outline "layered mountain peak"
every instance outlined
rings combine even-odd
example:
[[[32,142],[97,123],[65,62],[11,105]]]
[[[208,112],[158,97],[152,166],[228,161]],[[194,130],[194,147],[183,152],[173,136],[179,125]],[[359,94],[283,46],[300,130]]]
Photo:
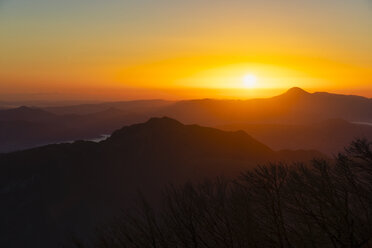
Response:
[[[212,128],[195,125],[186,125],[174,119],[167,117],[153,118],[144,123],[127,126],[114,132],[111,136],[105,143],[112,144],[120,149],[124,147],[131,147],[138,146],[138,149],[144,149],[144,147],[152,147],[151,150],[161,150],[166,153],[192,153],[209,154],[213,157],[217,157],[223,154],[229,154],[230,158],[236,157],[254,158],[255,161],[261,160],[265,157],[273,157],[273,151],[265,145],[254,139],[243,131],[233,132],[227,132]]]
[[[291,88],[284,94],[289,95],[309,95],[310,93],[306,91],[299,87],[295,87]]]

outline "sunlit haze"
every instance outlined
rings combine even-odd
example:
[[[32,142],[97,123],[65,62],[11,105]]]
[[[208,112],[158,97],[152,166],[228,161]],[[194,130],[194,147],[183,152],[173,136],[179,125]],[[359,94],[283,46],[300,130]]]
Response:
[[[219,248],[255,247],[287,248],[372,248],[372,0],[0,0],[0,214],[0,248],[94,247]]]
[[[44,100],[113,100],[161,98],[167,99],[214,98],[238,98],[242,99],[277,95],[291,87],[298,86],[311,92],[320,91],[362,95],[372,98],[372,2],[368,0],[351,0],[276,1],[272,0],[252,1],[192,0],[188,1],[168,0],[151,1],[147,0],[120,1],[78,0],[0,0],[0,97],[4,100],[35,99]]]
[[[243,79],[243,83],[244,87],[251,88],[252,88],[256,87],[257,81],[257,80],[256,76],[252,75],[248,74],[250,75],[245,75]]]

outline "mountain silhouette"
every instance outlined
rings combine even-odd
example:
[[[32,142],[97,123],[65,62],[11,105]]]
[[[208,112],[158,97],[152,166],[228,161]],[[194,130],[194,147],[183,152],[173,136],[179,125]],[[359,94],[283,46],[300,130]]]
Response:
[[[303,126],[307,126],[333,119],[339,119],[354,123],[372,123],[372,99],[357,96],[341,95],[322,92],[310,93],[300,88],[295,87],[278,96],[264,99],[236,100],[221,100],[207,99],[179,101],[175,102],[158,100],[145,100],[122,102],[109,102],[97,104],[88,104],[68,106],[52,107],[42,109],[38,108],[22,107],[14,109],[0,110],[0,153],[30,148],[42,145],[80,139],[88,140],[99,137],[103,134],[108,134],[123,126],[145,121],[151,117],[168,116],[187,124],[197,123],[201,125],[214,127],[227,126],[241,126],[243,130],[248,125],[278,125],[292,127],[298,131]],[[340,146],[348,144],[351,136],[359,136],[360,132],[354,131],[359,127],[349,129],[347,141],[336,136],[324,141],[324,144],[338,139],[343,142],[332,145],[322,146],[323,152],[337,152]],[[290,134],[276,141],[263,138],[263,142],[276,149],[293,149],[296,142],[288,143],[291,132],[286,132]],[[319,144],[319,142],[312,142],[302,138],[304,142],[297,148],[314,148],[313,144]],[[324,126],[319,129],[319,133],[325,133],[329,128]],[[259,140],[266,135],[263,133],[255,137]],[[370,136],[370,131],[360,128],[366,131],[366,136]],[[346,136],[341,133],[332,132],[336,135]],[[336,130],[342,129],[335,126]]]
[[[49,120],[55,117],[55,115],[39,108],[33,108],[25,106],[21,106],[21,107],[10,109],[0,110],[0,121],[5,121],[3,120],[10,121],[37,121],[39,122]]]
[[[317,151],[288,151],[276,152],[254,139],[243,131],[228,132],[196,125],[185,125],[175,120],[166,118],[153,118],[144,123],[127,126],[114,132],[110,138],[99,143],[84,141],[77,141],[71,144],[50,145],[33,149],[0,155],[0,191],[2,202],[0,210],[4,214],[0,226],[0,247],[58,247],[74,233],[83,239],[91,234],[95,225],[108,220],[130,205],[139,190],[156,202],[162,187],[168,183],[180,184],[190,180],[195,181],[217,176],[233,176],[260,163],[282,160],[291,161],[299,161],[321,156]]]

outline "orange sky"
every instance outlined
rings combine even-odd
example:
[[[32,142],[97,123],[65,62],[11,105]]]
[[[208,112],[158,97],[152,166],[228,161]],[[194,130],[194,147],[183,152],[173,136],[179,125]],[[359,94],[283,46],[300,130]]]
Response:
[[[165,0],[154,1],[146,0],[129,1],[67,0],[62,2],[41,0],[0,1],[0,97],[7,100],[32,99],[52,100],[75,99],[117,100],[121,99],[154,98],[176,99],[189,98],[241,98],[266,97],[281,93],[290,87],[298,86],[310,91],[326,91],[356,94],[372,97],[372,3],[367,0],[325,0],[277,2],[273,0],[251,1],[235,0],[231,1],[215,0],[191,1]],[[258,80],[253,88],[246,88],[243,81],[244,75],[254,75]]]

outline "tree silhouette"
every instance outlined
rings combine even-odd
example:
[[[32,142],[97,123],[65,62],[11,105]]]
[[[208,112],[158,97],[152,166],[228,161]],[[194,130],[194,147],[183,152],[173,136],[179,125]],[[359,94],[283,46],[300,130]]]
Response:
[[[93,246],[97,248],[119,247],[132,248],[228,248],[258,247],[289,248],[302,247],[316,248],[320,247],[331,248],[359,248],[372,247],[372,158],[371,143],[366,140],[360,139],[354,142],[333,160],[313,160],[310,165],[300,163],[289,165],[282,163],[261,165],[250,171],[245,172],[235,180],[218,179],[198,184],[188,183],[182,186],[169,186],[164,190],[162,206],[152,206],[141,195],[139,207],[133,212],[119,217],[109,225],[100,229]]]

